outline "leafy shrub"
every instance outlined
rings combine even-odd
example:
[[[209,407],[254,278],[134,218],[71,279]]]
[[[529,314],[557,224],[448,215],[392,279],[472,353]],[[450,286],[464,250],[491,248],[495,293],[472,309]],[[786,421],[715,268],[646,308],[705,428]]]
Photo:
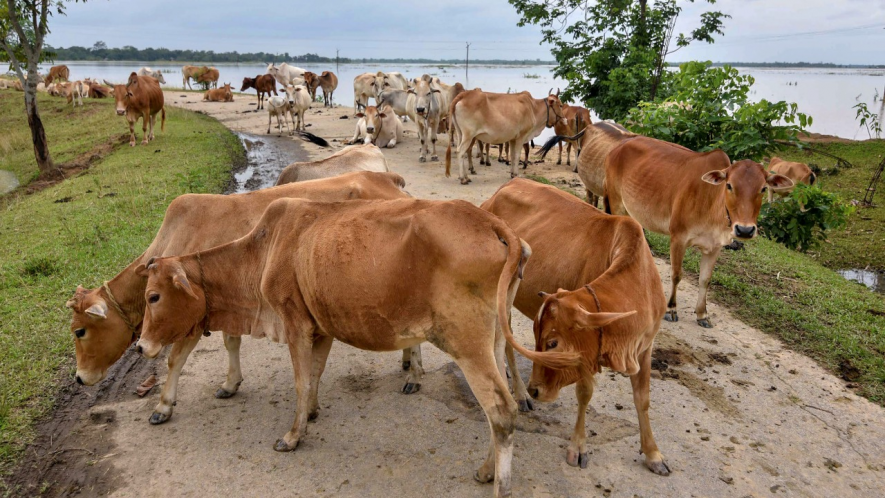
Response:
[[[755,79],[749,75],[742,75],[729,65],[714,69],[709,62],[688,62],[681,65],[679,70],[669,82],[671,95],[666,101],[644,102],[629,112],[627,120],[628,127],[636,133],[679,144],[692,150],[703,151],[722,149],[733,159],[752,159],[758,161],[780,140],[795,142],[800,131],[812,123],[812,118],[799,112],[795,103],[761,101],[751,102],[748,96]]]
[[[844,202],[836,194],[823,191],[820,187],[797,184],[789,197],[763,205],[760,215],[759,224],[763,236],[781,243],[791,249],[806,251],[817,248],[826,238],[826,231],[843,227],[854,210],[854,206]]]

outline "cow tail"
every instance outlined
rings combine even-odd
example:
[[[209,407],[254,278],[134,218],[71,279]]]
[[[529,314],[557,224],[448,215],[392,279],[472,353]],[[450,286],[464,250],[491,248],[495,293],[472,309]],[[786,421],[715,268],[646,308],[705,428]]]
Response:
[[[165,132],[165,124],[166,118],[165,105],[161,110],[161,131]]]
[[[585,133],[586,128],[575,135],[574,136],[556,135],[548,140],[542,147],[538,152],[537,155],[544,158],[549,151],[560,142],[564,140],[572,141],[577,140],[583,137]]]

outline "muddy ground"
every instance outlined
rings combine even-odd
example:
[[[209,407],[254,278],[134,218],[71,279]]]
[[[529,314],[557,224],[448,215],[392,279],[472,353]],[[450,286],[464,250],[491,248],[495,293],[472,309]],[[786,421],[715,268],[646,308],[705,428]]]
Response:
[[[245,381],[235,397],[221,401],[212,396],[226,374],[226,354],[218,333],[199,343],[182,374],[177,405],[170,423],[152,427],[147,422],[159,395],[159,386],[142,399],[132,394],[136,385],[154,370],[163,381],[166,365],[127,355],[111,378],[96,389],[65,389],[55,417],[41,426],[41,436],[13,481],[21,494],[143,496],[491,496],[492,487],[475,483],[471,476],[484,459],[488,442],[488,427],[459,370],[450,359],[428,344],[424,348],[425,379],[421,391],[414,395],[399,394],[405,378],[399,367],[399,353],[371,354],[336,343],[320,386],[320,415],[295,453],[279,454],[270,447],[292,425],[295,396],[287,348],[266,340],[244,340],[242,351]],[[656,344],[650,412],[657,442],[673,473],[659,478],[643,467],[629,378],[603,371],[586,419],[592,454],[589,468],[582,470],[565,465],[565,449],[576,415],[574,390],[566,389],[556,403],[537,404],[534,412],[519,415],[513,471],[516,496],[880,496],[885,488],[885,414],[881,408],[853,394],[845,382],[714,304],[709,306],[716,328],[709,330],[694,325],[693,310],[697,288],[683,281],[679,298],[680,323],[664,322]],[[269,152],[254,184],[261,185],[292,157],[323,158],[353,135],[352,108],[312,109],[308,114],[309,131],[332,142],[332,151],[291,139],[266,137],[267,114],[254,112],[254,95],[227,104],[201,103],[199,95],[167,92],[166,102],[213,115],[236,132],[251,134]],[[409,122],[403,142],[385,153],[392,169],[405,177],[410,194],[433,199],[461,198],[479,204],[510,177],[504,165],[480,166],[471,186],[443,176],[443,163],[418,163],[415,125]],[[530,166],[528,172],[573,185],[580,183],[569,168],[549,162]],[[515,334],[525,344],[532,344],[531,321],[515,312]],[[658,260],[658,267],[668,289],[669,266]],[[521,375],[527,376],[531,365],[521,358]]]

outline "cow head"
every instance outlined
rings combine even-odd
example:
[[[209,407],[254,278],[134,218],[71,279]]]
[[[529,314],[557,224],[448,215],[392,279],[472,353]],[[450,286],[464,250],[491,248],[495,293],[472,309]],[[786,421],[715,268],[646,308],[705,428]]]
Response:
[[[364,112],[357,114],[357,117],[365,118],[366,126],[366,132],[371,135],[380,130],[382,126],[382,120],[388,115],[376,106],[367,106]],[[383,111],[389,110],[389,107],[385,107]]]
[[[109,310],[108,298],[102,289],[88,289],[78,286],[73,297],[67,301],[66,306],[73,312],[70,327],[74,338],[77,365],[76,376],[77,382],[83,385],[94,385],[105,378],[108,370],[124,353],[129,346],[135,339],[135,333],[129,327],[122,316],[114,310]]]
[[[254,78],[244,77],[240,92],[245,91],[250,88],[255,87],[257,82],[257,78]]]
[[[545,105],[547,109],[546,111],[547,119],[545,124],[547,128],[553,127],[561,119],[563,119],[563,106],[557,94],[553,94],[551,88],[546,99]]]
[[[749,160],[742,160],[734,163],[726,169],[710,171],[702,176],[702,180],[713,185],[722,186],[725,190],[725,207],[732,234],[734,238],[746,240],[752,239],[758,234],[757,221],[763,198],[769,188],[780,190],[793,188],[793,181],[783,175],[767,173],[759,163]]]
[[[296,96],[300,94],[300,92],[307,92],[306,88],[302,85],[287,85],[286,90],[287,100],[290,106],[294,106],[295,102]]]
[[[592,312],[597,309],[593,298],[586,290],[568,291],[560,289],[554,294],[540,294],[545,299],[534,321],[534,331],[536,343],[535,352],[529,357],[534,363],[528,389],[529,395],[542,402],[555,401],[561,389],[574,383],[583,377],[592,375],[599,371],[601,336],[600,328],[633,315],[636,311],[622,312]]]
[[[408,92],[415,94],[416,98],[416,111],[418,115],[424,117],[433,112],[439,112],[440,108],[440,90],[431,86],[430,83],[422,79],[417,81],[416,87]]]
[[[115,85],[113,93],[115,100],[116,115],[125,115],[131,99],[138,90],[138,77],[136,73],[132,72],[126,85]]]
[[[191,333],[199,333],[194,330],[203,320],[206,315],[206,298],[202,288],[189,280],[180,257],[153,258],[137,269],[136,273],[147,278],[145,294],[146,306],[141,335],[137,343],[137,350],[146,357],[155,358],[164,346],[180,340]]]

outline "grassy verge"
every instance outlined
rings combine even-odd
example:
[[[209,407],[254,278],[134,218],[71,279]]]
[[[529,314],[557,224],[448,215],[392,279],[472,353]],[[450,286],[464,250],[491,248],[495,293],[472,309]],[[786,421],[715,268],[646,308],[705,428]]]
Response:
[[[78,284],[95,286],[115,274],[148,246],[160,224],[166,207],[173,198],[185,192],[220,192],[230,177],[230,165],[245,158],[237,138],[214,119],[167,106],[167,128],[148,146],[115,145],[110,153],[77,176],[30,196],[0,196],[0,385],[0,471],[8,470],[33,434],[34,421],[49,411],[59,380],[73,376],[73,345],[69,329],[69,314],[63,305]],[[64,124],[47,128],[51,151],[58,160],[88,150],[94,141],[104,142],[127,131],[124,120],[114,115],[113,101],[88,101],[85,110],[65,111]],[[23,172],[33,171],[33,153],[29,142],[8,141],[1,167]],[[16,105],[8,105],[5,92],[1,91],[0,122],[4,122],[4,132],[28,133],[19,94],[15,95]],[[47,104],[43,116],[52,116],[52,104]]]

